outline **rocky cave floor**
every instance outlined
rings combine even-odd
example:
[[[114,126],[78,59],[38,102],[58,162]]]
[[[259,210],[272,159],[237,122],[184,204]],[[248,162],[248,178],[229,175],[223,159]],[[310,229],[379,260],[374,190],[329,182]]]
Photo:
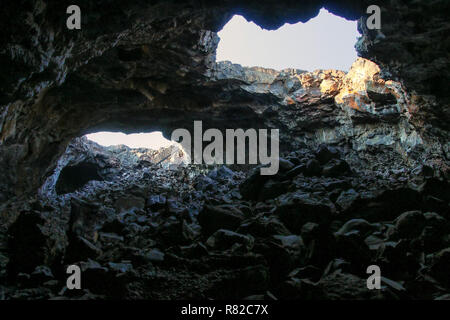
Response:
[[[322,145],[316,148],[304,146],[282,156],[279,173],[274,176],[260,176],[258,168],[169,164],[167,159],[148,156],[148,152],[124,147],[104,148],[83,138],[73,142],[60,162],[66,165],[76,161],[79,175],[90,182],[66,194],[71,181],[59,181],[60,187],[42,188],[40,197],[29,201],[11,226],[0,233],[0,299],[343,299],[448,299],[450,288],[450,244],[449,185],[433,169],[425,165],[410,168],[389,146],[381,146],[356,154],[341,146]],[[66,289],[66,267],[72,263],[82,267],[82,290]],[[367,266],[376,264],[381,268],[382,290],[370,290],[366,288]],[[69,179],[60,173],[48,179]],[[80,163],[92,165],[93,170],[84,170]]]

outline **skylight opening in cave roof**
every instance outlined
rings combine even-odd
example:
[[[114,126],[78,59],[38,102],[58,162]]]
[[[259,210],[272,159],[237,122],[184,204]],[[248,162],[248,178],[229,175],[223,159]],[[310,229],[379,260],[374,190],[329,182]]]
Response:
[[[351,21],[334,15],[322,8],[317,16],[305,23],[285,24],[277,30],[266,30],[238,15],[234,15],[231,19],[218,34],[220,38],[216,55],[216,61],[228,61],[245,66],[251,67],[255,66],[280,70],[291,68],[312,71],[319,69],[333,69],[348,71],[351,65],[358,57],[354,46],[357,39],[360,35],[357,29],[357,21]]]

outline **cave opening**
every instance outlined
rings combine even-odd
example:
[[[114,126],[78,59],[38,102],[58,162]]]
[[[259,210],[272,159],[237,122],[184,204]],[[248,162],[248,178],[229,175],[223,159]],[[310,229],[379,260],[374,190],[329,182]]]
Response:
[[[61,157],[55,170],[43,185],[42,190],[54,190],[57,196],[102,188],[110,188],[107,183],[112,183],[125,174],[129,179],[128,173],[132,172],[136,181],[147,177],[156,170],[160,169],[165,170],[189,163],[190,158],[179,143],[166,139],[160,131],[134,133],[126,134],[122,132],[101,131],[87,134],[81,137],[73,139],[69,144],[65,152]]]
[[[240,15],[234,15],[218,33],[220,40],[218,44],[216,56],[217,61],[228,61],[248,67],[259,67],[280,70],[291,68],[309,71],[320,69],[333,69],[347,71],[358,56],[354,47],[357,38],[361,36],[357,28],[357,21],[347,19],[334,15],[323,7],[317,16],[304,23],[300,22],[293,24],[286,23],[276,30],[266,30]]]
[[[141,148],[152,149],[156,150],[162,147],[167,147],[173,145],[174,143],[163,136],[162,132],[159,131],[147,133],[135,133],[127,134],[120,132],[101,131],[99,132],[91,133],[84,136],[89,140],[93,141],[101,145],[106,147],[108,146],[125,145],[131,148]]]

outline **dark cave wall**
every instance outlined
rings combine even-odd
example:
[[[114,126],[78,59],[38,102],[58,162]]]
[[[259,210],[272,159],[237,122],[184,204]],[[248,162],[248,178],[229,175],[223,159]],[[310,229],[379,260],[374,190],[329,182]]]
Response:
[[[168,133],[175,128],[192,125],[192,120],[207,120],[212,127],[227,127],[231,119],[235,125],[260,124],[262,120],[247,107],[258,103],[256,98],[239,96],[239,85],[231,81],[223,83],[213,82],[208,78],[208,70],[213,67],[218,39],[215,33],[237,12],[265,28],[275,29],[287,22],[306,21],[316,15],[322,6],[339,15],[349,19],[355,19],[362,15],[368,5],[378,3],[382,8],[382,35],[364,28],[364,16],[359,24],[363,36],[356,47],[361,55],[378,63],[386,74],[403,82],[412,95],[413,101],[410,121],[428,134],[444,137],[448,124],[448,40],[446,36],[449,26],[444,12],[448,7],[448,1],[338,1],[227,1],[217,4],[201,1],[77,1],[82,10],[82,31],[70,31],[66,29],[67,8],[69,1],[41,1],[17,1],[4,4],[0,16],[0,60],[2,64],[0,79],[0,167],[9,169],[0,171],[0,202],[34,191],[53,167],[71,139],[82,134],[100,129],[130,131],[148,127]]]
[[[414,114],[413,122],[419,127],[431,129],[434,134],[438,134],[433,128],[439,128],[448,131],[449,127],[449,93],[447,89],[450,78],[449,72],[450,68],[450,40],[448,36],[450,29],[450,22],[448,18],[450,7],[450,1],[390,1],[388,5],[382,6],[382,19],[381,34],[374,30],[367,30],[364,17],[359,22],[358,27],[362,35],[356,46],[358,52],[360,56],[371,60],[380,65],[385,75],[400,79],[411,94],[411,109]]]

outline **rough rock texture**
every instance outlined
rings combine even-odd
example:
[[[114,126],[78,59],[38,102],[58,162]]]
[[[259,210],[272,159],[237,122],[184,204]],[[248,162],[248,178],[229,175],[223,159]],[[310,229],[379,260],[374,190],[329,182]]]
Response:
[[[63,178],[61,168],[48,178],[37,199],[23,204],[23,208],[0,241],[0,261],[5,272],[0,274],[0,288],[5,299],[196,299],[250,298],[281,299],[437,299],[450,290],[448,274],[448,252],[450,244],[449,183],[438,179],[438,172],[424,167],[413,168],[401,163],[401,156],[391,159],[399,168],[393,166],[374,169],[359,161],[350,166],[343,158],[349,157],[342,148],[322,145],[315,149],[306,145],[285,155],[283,169],[275,176],[256,176],[250,171],[234,171],[225,166],[204,166],[182,163],[174,164],[148,161],[147,155],[156,153],[151,150],[103,147],[84,139],[76,139],[60,160],[60,166],[66,169],[81,160],[98,168],[98,174],[103,180],[91,180],[71,192],[58,195],[58,181]],[[76,264],[82,268],[83,290],[66,290],[66,266]],[[380,265],[383,277],[381,290],[369,290],[366,286],[366,267],[373,264]]]
[[[449,163],[450,155],[448,82],[449,78],[448,1],[355,1],[351,0],[257,1],[227,1],[220,4],[208,4],[203,1],[82,1],[82,31],[66,30],[65,11],[69,1],[14,1],[3,5],[0,14],[0,225],[0,298],[14,299],[177,298],[238,298],[253,297],[289,299],[443,299],[449,291]],[[287,22],[306,21],[317,14],[322,6],[347,19],[358,19],[362,36],[356,45],[360,57],[347,73],[335,70],[306,71],[291,69],[278,71],[256,67],[247,68],[227,62],[216,63],[217,32],[236,12],[267,29],[275,29]],[[203,120],[203,128],[279,128],[282,159],[276,176],[259,176],[257,167],[193,166],[184,164],[184,151],[175,147],[156,151],[122,147],[104,148],[77,137],[100,130],[135,132],[160,130],[168,137],[175,128],[192,128],[194,120]],[[76,292],[65,289],[66,265],[74,263],[81,265],[86,288]],[[376,32],[365,28],[367,4],[379,4],[382,9],[382,29]],[[365,286],[367,265],[378,264],[382,271],[382,291],[369,291]]]
[[[445,14],[449,1],[400,1],[378,2],[382,9],[383,25],[381,32],[365,29],[365,8],[374,1],[322,0],[265,2],[257,1],[231,1],[216,5],[193,1],[180,2],[160,1],[145,3],[138,1],[117,2],[112,0],[96,2],[82,1],[83,26],[81,32],[66,29],[66,9],[69,1],[39,1],[31,2],[19,1],[3,5],[0,20],[0,57],[3,66],[0,85],[1,116],[0,121],[1,165],[10,169],[6,172],[2,171],[0,192],[2,201],[27,192],[35,192],[47,174],[53,169],[70,140],[85,133],[103,129],[113,129],[131,132],[161,130],[168,136],[173,128],[188,127],[194,119],[206,121],[206,126],[222,128],[232,121],[236,127],[258,127],[262,126],[249,106],[259,103],[258,96],[241,93],[231,81],[212,81],[208,75],[214,66],[215,49],[219,40],[216,33],[234,13],[239,13],[265,28],[274,29],[286,22],[305,21],[317,14],[323,5],[334,13],[349,19],[361,18],[360,29],[363,35],[357,46],[361,55],[378,63],[382,69],[382,76],[391,76],[405,83],[411,95],[412,122],[418,124],[420,130],[448,140],[444,129],[448,129],[448,91],[445,85],[448,81],[448,20]]]
[[[214,69],[214,77],[218,79],[241,80],[240,87],[247,92],[258,95],[259,99],[266,103],[252,106],[255,111],[262,119],[266,126],[280,129],[280,141],[284,150],[292,150],[304,144],[316,147],[322,143],[347,146],[347,152],[366,154],[369,149],[374,156],[378,147],[390,147],[412,165],[419,163],[433,163],[433,167],[439,167],[445,177],[448,173],[448,142],[440,136],[426,134],[411,121],[411,97],[401,83],[388,79],[381,78],[381,70],[375,63],[363,58],[357,58],[348,73],[335,70],[319,70],[312,72],[291,69],[279,71],[260,68],[248,68],[228,62],[219,62]],[[444,136],[449,137],[446,131]]]

